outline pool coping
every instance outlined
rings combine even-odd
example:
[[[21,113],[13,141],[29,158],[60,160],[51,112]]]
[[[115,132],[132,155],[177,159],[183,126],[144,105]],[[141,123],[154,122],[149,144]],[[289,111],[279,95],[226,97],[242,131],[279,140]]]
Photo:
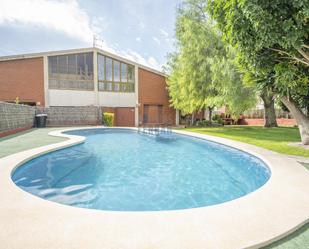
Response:
[[[11,178],[12,170],[30,159],[49,152],[81,143],[85,141],[85,137],[61,133],[69,130],[92,129],[104,128],[100,127],[82,127],[70,128],[49,132],[53,136],[65,137],[69,140],[13,154],[0,159],[0,243],[5,248],[116,248],[191,248],[258,248],[273,242],[291,233],[309,221],[309,172],[294,159],[284,155],[252,145],[223,138],[185,131],[173,130],[173,132],[207,140],[229,146],[251,154],[263,160],[271,170],[271,177],[262,187],[240,198],[220,204],[198,208],[170,211],[123,212],[86,209],[68,206],[41,199],[22,190],[14,184]],[[126,127],[115,127],[110,129],[137,129]]]

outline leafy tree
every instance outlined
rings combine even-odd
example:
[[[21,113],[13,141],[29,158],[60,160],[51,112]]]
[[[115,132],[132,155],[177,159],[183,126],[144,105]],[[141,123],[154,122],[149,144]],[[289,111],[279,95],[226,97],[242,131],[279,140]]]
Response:
[[[204,108],[209,108],[211,113],[212,107],[226,105],[233,116],[236,116],[252,106],[256,101],[255,94],[251,87],[244,87],[242,84],[242,76],[238,71],[234,61],[235,52],[227,44],[222,41],[220,33],[209,20],[205,14],[205,1],[189,0],[179,9],[176,24],[177,52],[171,55],[168,65],[170,70],[170,76],[168,80],[168,84],[172,105],[184,113],[192,113],[200,110]]]
[[[249,71],[245,72],[244,80],[245,84],[249,84],[250,86],[255,87],[258,94],[262,100],[263,101],[264,109],[264,121],[265,119],[264,127],[276,127],[278,126],[276,118],[275,107],[275,93],[273,87],[274,79],[272,74],[268,74],[264,75],[253,74]]]
[[[297,102],[293,98],[293,96],[303,96],[308,90],[308,84],[309,66],[308,61],[309,27],[308,23],[309,19],[309,0],[275,0],[271,1],[265,0],[213,0],[208,2],[208,11],[217,22],[220,29],[223,33],[226,40],[238,50],[238,62],[257,78],[261,78],[265,80],[258,81],[258,87],[262,86],[273,91],[290,111],[298,123],[303,144],[309,144],[309,120],[304,114]]]

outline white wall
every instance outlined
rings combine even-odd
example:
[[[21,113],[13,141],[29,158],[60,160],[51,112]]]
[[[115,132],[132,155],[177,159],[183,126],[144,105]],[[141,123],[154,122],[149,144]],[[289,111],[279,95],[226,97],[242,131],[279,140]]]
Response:
[[[88,91],[66,90],[60,90],[50,89],[48,92],[49,106],[78,106],[97,105],[97,93],[98,97],[99,106],[112,107],[136,107],[136,94],[134,93],[100,92]]]
[[[100,106],[111,107],[135,107],[136,105],[136,100],[135,93],[127,93],[119,92],[121,93],[113,92],[99,92],[99,104]]]
[[[78,106],[95,105],[95,100],[96,96],[94,91],[87,91],[67,90],[51,90],[50,88],[49,93],[49,105],[52,106]]]

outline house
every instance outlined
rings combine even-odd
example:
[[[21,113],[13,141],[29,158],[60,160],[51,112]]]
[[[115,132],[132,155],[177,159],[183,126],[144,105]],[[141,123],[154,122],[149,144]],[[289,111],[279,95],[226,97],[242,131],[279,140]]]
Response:
[[[117,126],[135,126],[153,124],[163,124],[178,125],[179,113],[170,106],[165,74],[161,72],[97,48],[90,48],[76,49],[0,57],[0,101],[13,102],[18,98],[19,103],[45,107],[61,106],[65,107],[80,106],[96,106],[101,107],[103,112],[115,112],[115,122]]]

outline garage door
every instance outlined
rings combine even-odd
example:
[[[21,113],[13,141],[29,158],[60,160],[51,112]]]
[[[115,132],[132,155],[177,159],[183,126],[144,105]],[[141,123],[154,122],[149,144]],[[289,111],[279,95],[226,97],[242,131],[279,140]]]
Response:
[[[146,124],[161,124],[162,122],[163,110],[163,106],[161,105],[144,105],[144,112],[143,123]]]
[[[119,108],[120,107],[116,108],[115,118],[116,120],[116,126],[123,126],[134,127],[135,125],[135,110],[136,109],[132,108],[123,107]]]

